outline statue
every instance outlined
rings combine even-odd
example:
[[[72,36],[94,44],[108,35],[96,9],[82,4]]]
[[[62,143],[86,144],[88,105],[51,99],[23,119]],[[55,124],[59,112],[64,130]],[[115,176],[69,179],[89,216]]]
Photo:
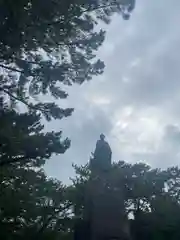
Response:
[[[125,209],[123,194],[121,190],[114,185],[112,178],[113,168],[111,168],[111,157],[112,153],[111,149],[109,145],[105,140],[105,135],[101,133],[100,138],[97,142],[93,157],[90,162],[91,173],[91,177],[87,186],[87,190],[85,198],[85,206],[84,217],[89,233],[86,234],[84,238],[85,239],[89,236],[90,240],[105,240],[115,239],[122,240],[130,240],[130,234],[127,216]]]
[[[107,171],[111,166],[111,159],[112,153],[111,149],[109,145],[105,140],[105,136],[106,135],[102,134],[100,135],[100,139],[97,141],[95,150],[93,154],[93,157],[90,162],[90,166],[92,171],[96,170],[96,171],[100,172]]]

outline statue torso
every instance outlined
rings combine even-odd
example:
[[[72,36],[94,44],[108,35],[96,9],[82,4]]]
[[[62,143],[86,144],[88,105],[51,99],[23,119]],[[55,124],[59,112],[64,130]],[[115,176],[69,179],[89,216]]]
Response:
[[[92,159],[93,163],[93,166],[98,170],[106,170],[110,168],[111,164],[111,149],[109,145],[106,141],[100,140],[98,140],[96,144],[96,148],[94,154],[94,158]]]

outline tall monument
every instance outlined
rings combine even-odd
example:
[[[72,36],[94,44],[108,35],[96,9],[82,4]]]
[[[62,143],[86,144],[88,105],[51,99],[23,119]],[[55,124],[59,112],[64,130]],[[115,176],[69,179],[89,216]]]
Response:
[[[90,161],[91,177],[87,191],[87,207],[86,218],[90,225],[90,240],[109,240],[113,239],[122,240],[130,240],[129,231],[127,222],[127,216],[125,212],[124,200],[121,191],[116,189],[111,181],[111,157],[112,153],[109,144],[105,140],[105,136],[101,133],[100,138],[97,142],[93,157]]]

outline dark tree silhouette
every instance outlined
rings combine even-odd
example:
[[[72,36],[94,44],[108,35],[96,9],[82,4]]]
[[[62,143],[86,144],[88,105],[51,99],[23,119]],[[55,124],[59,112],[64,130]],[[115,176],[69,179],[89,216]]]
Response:
[[[129,216],[129,220],[130,232],[132,239],[164,240],[169,239],[178,240],[180,235],[179,225],[180,223],[180,203],[179,199],[180,179],[180,169],[177,167],[168,168],[167,170],[155,169],[151,169],[150,166],[143,164],[129,164],[121,161],[121,162],[113,164],[109,180],[110,182],[110,188],[115,188],[117,192],[123,196],[126,214]],[[90,173],[88,165],[79,167],[75,166],[76,173],[77,175],[73,183],[74,187],[72,189],[74,193],[72,202],[75,210],[75,215],[77,215],[78,219],[84,219],[84,213],[86,205],[86,201],[85,197],[87,193],[88,183],[90,181]],[[121,229],[122,226],[119,221],[119,226]],[[113,202],[111,198],[107,200]],[[112,198],[113,200],[113,193]]]
[[[76,176],[72,180],[72,184],[68,186],[64,186],[57,180],[48,178],[41,167],[43,166],[43,161],[35,160],[28,162],[12,163],[6,167],[1,167],[0,176],[0,237],[3,239],[9,239],[13,240],[20,239],[45,239],[50,240],[62,239],[67,240],[73,238],[75,229],[75,239],[84,239],[84,236],[91,237],[91,232],[90,223],[86,221],[86,216],[88,208],[87,199],[89,188],[89,182],[92,181],[91,172],[88,165],[78,167],[75,165]],[[123,226],[129,226],[132,239],[165,240],[169,239],[178,240],[180,235],[179,225],[180,221],[180,169],[176,167],[169,168],[165,170],[157,169],[153,169],[149,166],[141,163],[135,164],[130,164],[122,161],[113,164],[109,172],[107,188],[110,194],[103,195],[103,200],[105,205],[111,206],[112,213],[117,214],[121,214],[123,209],[129,218],[128,223]],[[122,200],[124,205],[119,205],[113,206],[114,202],[114,196]],[[118,220],[117,223],[121,229],[125,222],[120,223]],[[25,125],[23,125],[22,136],[25,136]],[[96,191],[98,188],[91,188],[91,191]],[[41,156],[41,150],[36,153]],[[108,225],[112,225],[111,220]],[[106,218],[107,221],[111,218]]]
[[[43,132],[44,126],[40,122],[40,114],[34,113],[24,113],[18,114],[15,110],[3,107],[0,111],[0,167],[5,166],[11,164],[16,164],[29,167],[36,167],[40,166],[45,163],[45,160],[50,158],[54,154],[63,154],[69,146],[71,142],[67,139],[63,140],[61,138],[61,132]]]
[[[60,119],[71,115],[73,108],[63,108],[54,102],[57,99],[63,99],[67,98],[68,94],[62,86],[70,86],[75,83],[80,84],[103,72],[104,66],[104,62],[96,58],[96,52],[103,42],[105,35],[105,31],[101,29],[98,31],[96,26],[99,21],[109,22],[113,13],[119,13],[123,15],[130,14],[134,7],[134,0],[116,1],[94,0],[90,1],[84,0],[49,0],[45,1],[25,0],[20,0],[16,1],[12,0],[0,0],[0,101],[0,120],[3,125],[0,132],[1,155],[0,166],[13,162],[28,161],[37,158],[43,160],[50,157],[54,153],[64,153],[70,144],[69,140],[59,141],[61,137],[61,131],[46,134],[41,131],[36,129],[32,130],[36,124],[38,125],[41,117],[43,116],[49,121],[52,119]],[[26,114],[15,114],[18,113],[19,102],[25,105]],[[31,135],[31,130],[38,132],[35,137],[31,136],[26,137],[22,135]],[[27,132],[21,135],[21,123]],[[9,106],[10,112],[6,111]],[[27,127],[31,129],[28,133]]]
[[[47,119],[67,117],[72,113],[73,108],[63,109],[55,104],[53,98],[58,99],[64,99],[68,95],[63,88],[63,85],[71,85],[74,83],[82,83],[87,80],[91,79],[93,75],[98,75],[102,73],[104,68],[104,63],[100,60],[96,58],[96,52],[104,40],[105,33],[102,29],[98,31],[95,27],[100,20],[109,23],[112,13],[119,13],[125,16],[133,10],[134,6],[134,0],[79,0],[75,1],[71,0],[48,0],[45,2],[41,0],[37,1],[33,0],[18,1],[8,0],[0,0],[0,29],[1,33],[0,40],[0,58],[1,78],[0,89],[2,94],[8,96],[14,101],[21,101],[29,108],[40,111]],[[48,101],[43,101],[37,97],[44,95],[50,96]]]

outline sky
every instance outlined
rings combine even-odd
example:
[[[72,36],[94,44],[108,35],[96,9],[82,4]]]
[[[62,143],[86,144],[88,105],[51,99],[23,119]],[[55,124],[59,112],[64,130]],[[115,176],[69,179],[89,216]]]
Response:
[[[65,154],[58,156],[54,156],[48,162],[45,167],[48,176],[55,177],[67,183],[74,174],[72,163],[80,165],[88,162],[91,154],[94,150],[96,142],[103,131],[113,151],[112,161],[124,160],[131,163],[140,162],[144,162],[154,167],[160,167],[162,168],[180,164],[180,65],[180,56],[179,52],[180,40],[180,27],[179,29],[180,16],[179,12],[180,6],[180,0],[158,0],[154,1],[146,0],[136,0],[136,7],[129,21],[125,21],[119,16],[114,16],[110,24],[105,26],[107,32],[105,42],[98,52],[98,56],[105,62],[106,67],[103,75],[96,77],[80,86],[75,85],[69,89],[68,106],[76,108],[73,115],[60,121],[52,121],[46,124],[47,130],[63,130],[63,136],[71,138],[71,147]]]

